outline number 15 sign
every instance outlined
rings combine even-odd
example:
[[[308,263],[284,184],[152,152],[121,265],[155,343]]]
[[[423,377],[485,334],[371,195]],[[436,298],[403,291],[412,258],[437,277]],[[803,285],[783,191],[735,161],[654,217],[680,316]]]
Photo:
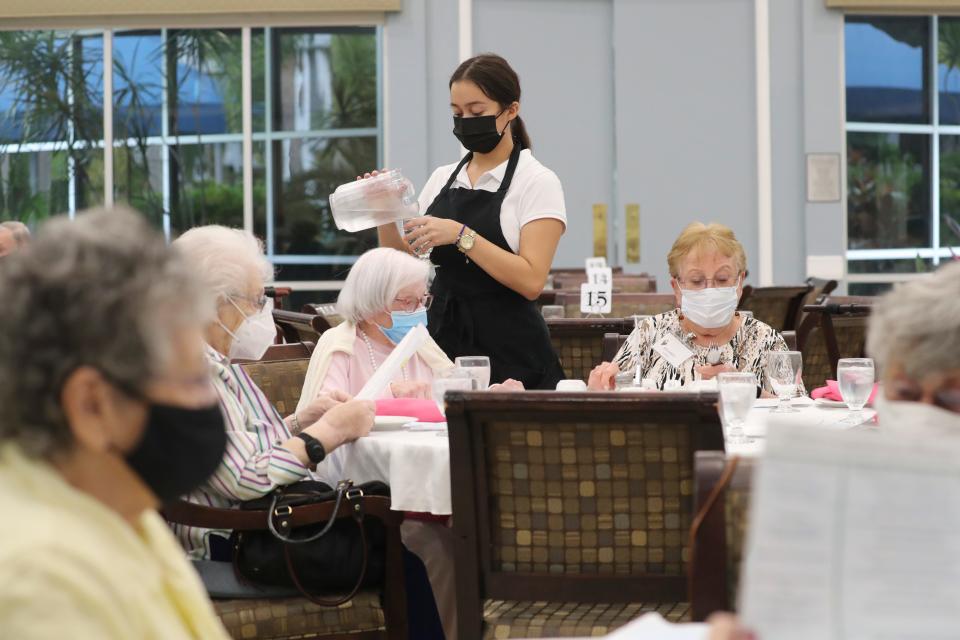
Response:
[[[581,313],[586,314],[606,314],[611,312],[612,308],[612,292],[610,284],[595,284],[585,283],[581,285]]]

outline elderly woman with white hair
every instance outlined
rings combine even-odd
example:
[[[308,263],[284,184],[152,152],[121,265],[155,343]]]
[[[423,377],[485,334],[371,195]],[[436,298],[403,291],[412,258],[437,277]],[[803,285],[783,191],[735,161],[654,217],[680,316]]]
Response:
[[[208,506],[227,507],[266,495],[276,488],[309,478],[313,469],[338,446],[367,434],[373,423],[374,407],[370,402],[352,401],[344,394],[323,394],[298,407],[296,412],[284,418],[279,415],[258,387],[232,359],[259,359],[273,341],[276,332],[272,318],[272,300],[264,295],[264,284],[272,275],[272,267],[263,255],[261,243],[249,232],[214,225],[193,228],[172,243],[185,257],[196,275],[213,294],[217,317],[205,328],[206,354],[213,373],[214,386],[226,421],[227,449],[217,470],[205,485],[187,496],[188,500]],[[174,529],[189,554],[206,559],[231,559],[230,531],[216,531],[176,525]]]
[[[358,393],[408,332],[419,324],[427,325],[426,311],[432,299],[427,293],[428,264],[406,253],[389,248],[379,248],[363,253],[351,269],[338,298],[337,311],[346,321],[325,332],[320,338],[312,355],[298,407],[304,407],[316,397],[338,390],[353,394]],[[382,397],[410,397],[429,398],[434,376],[453,367],[453,363],[432,339],[428,339],[383,392]]]
[[[882,390],[876,402],[881,428],[897,430],[902,429],[929,436],[960,436],[960,263],[951,263],[928,277],[899,285],[879,300],[872,308],[866,348],[880,371]]]

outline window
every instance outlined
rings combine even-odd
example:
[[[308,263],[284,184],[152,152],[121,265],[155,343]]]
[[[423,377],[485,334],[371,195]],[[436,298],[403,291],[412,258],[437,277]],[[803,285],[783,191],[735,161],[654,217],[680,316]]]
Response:
[[[880,17],[848,16],[845,23],[847,167],[847,252],[850,289],[852,293],[874,293],[888,287],[891,282],[916,277],[960,253],[960,35],[960,19],[940,17]]]
[[[376,27],[329,28],[256,28],[251,30],[252,122],[252,158],[244,159],[242,76],[244,65],[241,29],[177,29],[117,30],[112,32],[112,140],[104,140],[104,31],[76,32],[44,31],[0,32],[0,219],[22,219],[32,225],[59,212],[75,212],[104,201],[104,152],[113,153],[113,199],[133,205],[171,238],[196,225],[215,224],[243,227],[244,164],[251,161],[254,202],[253,232],[264,240],[266,252],[277,267],[277,280],[303,282],[296,290],[329,288],[327,281],[340,279],[357,255],[376,244],[375,233],[349,234],[336,231],[326,199],[339,184],[381,164],[382,129],[380,112],[379,35]]]

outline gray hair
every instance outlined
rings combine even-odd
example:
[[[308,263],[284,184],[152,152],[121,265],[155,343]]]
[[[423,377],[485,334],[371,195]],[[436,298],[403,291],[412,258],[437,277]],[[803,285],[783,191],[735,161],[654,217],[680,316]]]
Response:
[[[418,259],[407,253],[390,248],[377,248],[368,251],[359,258],[350,270],[337,301],[337,311],[346,320],[355,324],[368,319],[387,310],[402,288],[426,281],[429,273],[429,268],[425,261]]]
[[[73,441],[61,404],[62,386],[72,372],[80,366],[90,366],[130,388],[139,389],[166,367],[172,354],[174,332],[193,323],[199,327],[213,315],[208,293],[199,288],[185,261],[165,244],[163,237],[149,226],[142,216],[128,210],[116,209],[81,213],[74,222],[61,215],[44,224],[29,249],[4,259],[0,273],[0,357],[0,441],[16,441],[29,455],[46,457],[71,447]]]
[[[23,247],[29,240],[31,236],[29,228],[24,223],[17,221],[5,221],[0,223],[0,228],[10,230],[17,247]]]
[[[189,229],[173,243],[187,258],[208,289],[215,295],[217,303],[233,295],[247,295],[249,283],[254,276],[266,282],[273,279],[273,267],[263,254],[263,246],[259,239],[247,231],[218,225],[209,225]]]
[[[960,368],[960,263],[952,263],[941,268],[930,276],[899,285],[879,300],[873,307],[869,324],[867,350],[881,370],[893,362],[903,365],[906,375],[916,380],[922,379],[925,375]]]

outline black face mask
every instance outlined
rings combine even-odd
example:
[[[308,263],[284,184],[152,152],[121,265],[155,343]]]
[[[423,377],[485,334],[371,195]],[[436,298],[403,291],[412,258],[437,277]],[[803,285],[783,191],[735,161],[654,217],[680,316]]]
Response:
[[[502,132],[498,132],[496,126],[496,119],[504,112],[502,111],[495,116],[479,116],[467,118],[460,116],[453,116],[454,124],[453,133],[464,147],[470,151],[480,153],[489,153],[498,145],[506,129]]]

